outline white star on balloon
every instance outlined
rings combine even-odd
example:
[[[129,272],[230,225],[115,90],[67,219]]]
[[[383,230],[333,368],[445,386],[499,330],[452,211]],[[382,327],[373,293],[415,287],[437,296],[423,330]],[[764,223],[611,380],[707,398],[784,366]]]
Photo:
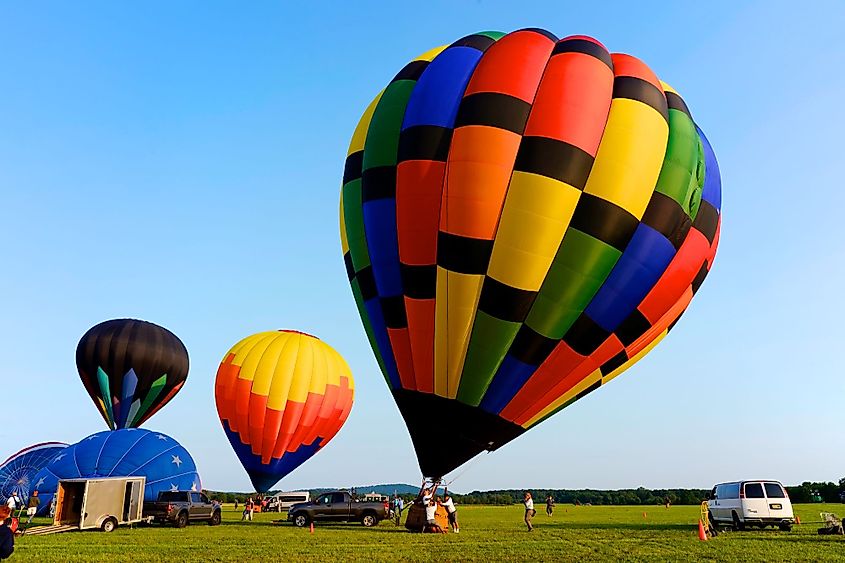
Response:
[[[197,487],[196,482],[193,482],[191,487],[191,491],[196,491],[197,489]]]
[[[162,440],[166,441],[167,439],[167,437],[161,434],[158,434],[157,436],[158,440]]]
[[[180,459],[178,455],[172,455],[172,463],[176,465],[178,466],[176,467],[181,467],[182,460]]]
[[[171,483],[170,493],[171,492],[176,492],[178,491],[178,487],[175,484]]]

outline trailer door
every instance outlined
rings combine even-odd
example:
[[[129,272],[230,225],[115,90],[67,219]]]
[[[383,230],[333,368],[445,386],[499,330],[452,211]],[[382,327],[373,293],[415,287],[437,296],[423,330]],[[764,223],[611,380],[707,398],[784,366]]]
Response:
[[[126,482],[124,501],[124,511],[122,517],[122,522],[131,522],[141,519],[141,505],[140,501],[141,491],[141,481],[136,480],[132,480]]]

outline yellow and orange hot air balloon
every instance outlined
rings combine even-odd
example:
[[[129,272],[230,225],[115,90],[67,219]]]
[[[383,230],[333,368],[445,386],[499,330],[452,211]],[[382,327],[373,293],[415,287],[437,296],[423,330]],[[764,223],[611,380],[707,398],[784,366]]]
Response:
[[[218,368],[215,386],[215,398],[219,416],[225,432],[257,491],[264,492],[322,448],[340,429],[349,415],[353,403],[354,385],[352,374],[344,359],[331,347],[317,338],[297,331],[269,331],[255,334],[242,340],[229,350]]]

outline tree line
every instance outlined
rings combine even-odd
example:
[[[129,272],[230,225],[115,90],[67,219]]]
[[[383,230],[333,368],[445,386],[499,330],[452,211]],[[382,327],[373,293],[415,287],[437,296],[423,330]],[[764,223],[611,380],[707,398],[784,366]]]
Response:
[[[697,505],[704,501],[711,489],[649,489],[641,487],[634,489],[605,490],[591,489],[516,489],[481,491],[475,491],[465,494],[451,493],[458,504],[508,505],[522,502],[525,490],[530,491],[536,502],[543,502],[548,496],[552,496],[556,504],[627,505],[663,505],[667,500],[673,505]],[[830,503],[841,502],[840,495],[845,489],[845,478],[841,478],[838,483],[828,482],[805,482],[800,485],[785,487],[792,502],[799,503],[825,502]],[[205,491],[210,497],[226,503],[243,502],[250,496],[256,498],[255,494],[245,493]],[[400,495],[407,501],[412,500],[415,495]],[[313,499],[318,491],[310,491]]]

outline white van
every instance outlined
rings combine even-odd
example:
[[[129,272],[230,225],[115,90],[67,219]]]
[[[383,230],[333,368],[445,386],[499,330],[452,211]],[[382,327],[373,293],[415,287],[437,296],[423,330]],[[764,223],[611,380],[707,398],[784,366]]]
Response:
[[[301,491],[297,492],[281,492],[269,498],[268,497],[267,511],[272,511],[279,512],[286,511],[292,505],[297,503],[308,502],[310,501],[310,493],[307,491]]]
[[[769,480],[754,480],[724,483],[716,485],[708,495],[708,505],[711,521],[721,524],[732,524],[735,529],[743,530],[747,526],[758,526],[762,529],[767,526],[777,526],[784,531],[790,531],[794,520],[793,509],[786,490],[780,482]]]

